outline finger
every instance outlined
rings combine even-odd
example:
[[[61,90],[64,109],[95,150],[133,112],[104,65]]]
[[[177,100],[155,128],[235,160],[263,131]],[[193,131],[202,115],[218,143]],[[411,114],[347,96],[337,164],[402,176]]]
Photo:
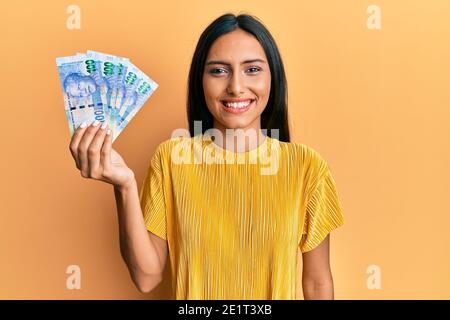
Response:
[[[101,179],[100,157],[100,153],[106,133],[107,122],[105,121],[100,127],[96,133],[89,146],[88,151],[88,165],[89,169],[90,177],[97,179]]]
[[[76,163],[77,168],[80,169],[79,163],[78,148],[79,143],[85,131],[87,126],[87,122],[85,120],[75,131],[71,138],[71,140],[69,146],[70,151]]]
[[[101,158],[100,162],[104,172],[106,173],[110,172],[111,166],[111,157],[112,139],[112,135],[113,137],[112,131],[108,128],[106,132],[106,137],[103,143],[102,149],[101,152]]]
[[[99,124],[101,123],[96,119],[90,126],[88,126],[78,146],[78,153],[80,165],[81,175],[84,177],[89,177],[89,170],[88,153],[88,149],[95,135],[100,127]]]

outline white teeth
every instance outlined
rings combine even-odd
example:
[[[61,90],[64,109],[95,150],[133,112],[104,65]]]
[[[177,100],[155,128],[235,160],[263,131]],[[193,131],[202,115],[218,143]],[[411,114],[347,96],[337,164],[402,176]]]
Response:
[[[244,108],[248,106],[251,102],[251,99],[250,101],[235,103],[224,102],[225,106],[233,108]]]

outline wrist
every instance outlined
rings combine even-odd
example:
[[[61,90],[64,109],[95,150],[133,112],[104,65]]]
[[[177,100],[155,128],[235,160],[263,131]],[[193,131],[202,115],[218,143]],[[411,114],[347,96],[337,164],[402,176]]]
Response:
[[[119,185],[115,185],[114,188],[121,193],[127,193],[136,188],[137,188],[137,183],[134,177],[133,175],[133,177],[123,184]]]

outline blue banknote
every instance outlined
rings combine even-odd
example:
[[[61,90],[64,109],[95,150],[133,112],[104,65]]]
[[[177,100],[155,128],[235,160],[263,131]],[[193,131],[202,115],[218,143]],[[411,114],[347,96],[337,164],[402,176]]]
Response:
[[[107,123],[113,134],[113,141],[117,138],[159,85],[152,80],[126,58],[96,51],[89,50],[86,54],[80,53],[75,56],[63,57],[56,59],[63,94],[66,113],[71,135],[82,122],[90,123],[96,120]]]
[[[67,57],[57,58],[56,61],[63,93],[66,116],[69,126],[71,136],[78,126],[85,121],[90,122],[96,120],[103,122],[108,120],[107,107],[102,100],[101,90],[94,76],[96,70],[95,61],[89,58],[85,55],[76,55]]]
[[[102,94],[102,101],[108,106],[109,124],[112,129],[115,130],[115,117],[118,112],[116,103],[119,84],[118,78],[123,69],[123,63],[126,63],[129,59],[117,57],[109,54],[88,50],[87,55],[96,61],[97,68],[100,72],[94,75],[99,83],[105,83],[105,87],[106,91]]]
[[[139,80],[137,86],[135,86],[133,91],[127,96],[125,100],[126,104],[121,110],[117,119],[117,123],[116,127],[119,129],[117,131],[121,132],[128,124],[131,120],[143,106],[147,100],[158,87],[158,84],[148,77],[144,75],[142,75]]]

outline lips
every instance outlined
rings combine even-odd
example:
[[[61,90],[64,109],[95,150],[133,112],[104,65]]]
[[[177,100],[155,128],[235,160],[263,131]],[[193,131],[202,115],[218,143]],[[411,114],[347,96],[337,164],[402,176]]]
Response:
[[[227,102],[234,103],[245,102],[250,100],[254,100],[255,99],[247,98],[243,98],[239,99],[227,99],[221,100],[221,102],[225,103]]]
[[[221,100],[221,101],[224,106],[228,106],[227,103],[228,104],[235,104],[235,106],[238,106],[240,104],[241,106],[247,104],[245,103],[250,103],[254,101],[254,99],[227,99],[225,100]],[[229,106],[229,107],[233,107],[231,106]]]
[[[250,109],[253,105],[255,100],[253,99],[232,99],[228,100],[222,100],[221,102],[224,109],[226,111],[233,114],[241,113],[245,112]],[[247,106],[243,107],[235,107],[227,106],[226,104],[227,102],[237,103],[250,102]]]

